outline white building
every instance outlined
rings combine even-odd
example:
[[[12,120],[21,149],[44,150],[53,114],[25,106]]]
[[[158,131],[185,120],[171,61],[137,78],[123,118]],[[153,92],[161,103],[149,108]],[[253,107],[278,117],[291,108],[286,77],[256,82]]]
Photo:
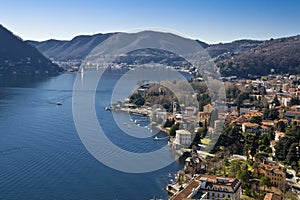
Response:
[[[221,177],[206,175],[201,175],[200,182],[200,191],[205,192],[207,192],[208,198],[208,199],[212,200],[215,199],[219,200],[220,199],[227,199],[240,200],[241,198],[241,183],[238,179],[234,178],[229,178]]]
[[[185,110],[185,115],[192,116],[197,114],[197,108],[192,106],[188,106],[190,107],[186,107]]]
[[[184,199],[189,200],[195,199],[193,197],[200,193],[201,194],[206,194],[199,199],[204,200],[220,200],[225,199],[240,200],[241,198],[241,183],[238,179],[234,178],[221,177],[209,175],[200,174],[189,182],[181,191],[179,191],[173,195],[170,199],[171,200],[180,200]]]
[[[176,134],[175,139],[173,142],[173,148],[177,150],[179,150],[181,148],[188,148],[190,145],[192,141],[192,134],[187,130],[182,129],[180,130],[176,130]]]

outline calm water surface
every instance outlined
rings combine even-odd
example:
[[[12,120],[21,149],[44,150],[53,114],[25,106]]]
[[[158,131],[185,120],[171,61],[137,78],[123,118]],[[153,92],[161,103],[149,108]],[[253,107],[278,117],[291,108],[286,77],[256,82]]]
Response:
[[[154,196],[167,199],[167,195],[163,188],[170,182],[169,172],[174,173],[181,168],[182,164],[175,162],[165,168],[155,172],[140,174],[133,174],[120,172],[103,165],[89,154],[81,142],[75,128],[72,113],[72,89],[76,74],[63,74],[56,77],[38,80],[20,79],[4,79],[0,76],[0,199],[106,199],[140,199],[150,199]],[[96,96],[96,106],[97,114],[103,128],[113,142],[122,148],[138,152],[147,152],[152,151],[166,144],[166,141],[155,141],[151,138],[145,139],[141,142],[126,135],[112,122],[112,114],[108,111],[104,111],[104,107],[110,104],[110,96],[114,82],[120,78],[120,73],[113,71],[107,73],[100,83]],[[62,102],[62,106],[55,105],[57,101]],[[146,126],[148,122],[141,122],[141,126]],[[145,134],[150,130],[145,128]],[[139,117],[132,116],[133,120]]]

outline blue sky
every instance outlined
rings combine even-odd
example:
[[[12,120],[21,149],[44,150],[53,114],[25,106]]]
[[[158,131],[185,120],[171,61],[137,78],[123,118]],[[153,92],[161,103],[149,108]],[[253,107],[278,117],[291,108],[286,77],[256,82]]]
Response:
[[[126,32],[135,30],[157,28],[171,31],[187,37],[196,38],[209,43],[213,43],[226,42],[238,39],[246,38],[253,39],[267,39],[300,34],[300,1],[296,0],[208,0],[112,0],[100,1],[102,0],[87,0],[83,1],[69,0],[25,0],[0,0],[0,23],[24,39],[40,40],[53,39],[70,39],[79,34],[89,34],[122,31]]]

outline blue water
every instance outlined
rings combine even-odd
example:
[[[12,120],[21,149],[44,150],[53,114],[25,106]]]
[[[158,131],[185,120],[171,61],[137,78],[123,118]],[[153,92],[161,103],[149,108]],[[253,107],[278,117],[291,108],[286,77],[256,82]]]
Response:
[[[90,155],[81,142],[75,128],[72,113],[72,89],[76,74],[63,74],[56,77],[38,80],[34,79],[4,79],[0,77],[0,199],[102,199],[116,199],[127,200],[137,199],[141,200],[153,198],[153,196],[160,197],[167,200],[167,194],[164,189],[170,179],[168,173],[174,173],[183,166],[176,161],[167,167],[155,172],[139,174],[124,173],[105,166]],[[103,87],[99,87],[96,98],[96,111],[102,125],[113,142],[132,151],[150,151],[165,145],[166,141],[155,141],[150,138],[146,139],[139,146],[136,139],[125,137],[121,130],[111,122],[111,113],[103,108],[110,103],[108,98],[98,98],[98,96],[109,97],[112,83],[120,77],[118,73],[111,71],[102,81]],[[55,105],[57,101],[62,102],[62,106]],[[148,122],[142,122],[141,126],[146,126]],[[149,131],[145,127],[145,135]],[[133,120],[139,117],[132,116]],[[125,113],[115,113],[121,115]]]

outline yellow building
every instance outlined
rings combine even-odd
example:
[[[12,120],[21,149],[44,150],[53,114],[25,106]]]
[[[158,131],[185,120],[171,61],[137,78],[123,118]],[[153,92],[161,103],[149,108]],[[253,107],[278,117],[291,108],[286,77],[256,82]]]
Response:
[[[284,189],[286,184],[286,170],[285,168],[278,165],[266,164],[260,164],[259,167],[259,173],[263,175],[265,175],[270,178],[272,185],[278,187],[282,189]]]

